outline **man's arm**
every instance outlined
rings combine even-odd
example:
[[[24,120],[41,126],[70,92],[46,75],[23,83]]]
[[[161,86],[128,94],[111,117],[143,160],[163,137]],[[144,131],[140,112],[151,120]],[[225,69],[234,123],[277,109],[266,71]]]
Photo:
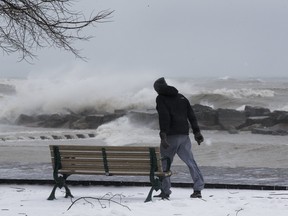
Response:
[[[199,146],[204,140],[204,138],[201,133],[200,130],[196,116],[192,107],[190,103],[187,98],[187,104],[188,108],[187,106],[188,114],[188,119],[192,128],[193,134],[194,134],[194,138],[195,140],[198,144]]]
[[[198,122],[193,109],[192,108],[190,103],[187,98],[187,105],[188,115],[188,119],[190,123],[193,133],[194,134],[201,131],[200,130],[200,129],[198,125]]]

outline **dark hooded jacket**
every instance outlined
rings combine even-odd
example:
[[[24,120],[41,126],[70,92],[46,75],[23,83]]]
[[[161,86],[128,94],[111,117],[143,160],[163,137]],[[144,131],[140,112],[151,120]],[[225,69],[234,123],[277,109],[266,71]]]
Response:
[[[154,88],[158,95],[156,99],[156,108],[158,112],[159,118],[160,133],[165,133],[168,135],[189,135],[189,122],[191,126],[194,134],[200,131],[196,117],[188,99],[178,92],[178,91],[175,87],[167,85],[167,84],[164,78],[159,78],[161,79],[156,80],[154,84]]]

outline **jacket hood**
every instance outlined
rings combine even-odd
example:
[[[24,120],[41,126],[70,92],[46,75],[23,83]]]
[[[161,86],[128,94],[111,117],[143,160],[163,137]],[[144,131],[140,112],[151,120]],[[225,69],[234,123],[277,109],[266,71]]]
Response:
[[[162,77],[158,79],[154,82],[154,90],[160,95],[171,96],[175,96],[178,94],[178,90],[175,87],[167,85],[167,84],[164,77]]]

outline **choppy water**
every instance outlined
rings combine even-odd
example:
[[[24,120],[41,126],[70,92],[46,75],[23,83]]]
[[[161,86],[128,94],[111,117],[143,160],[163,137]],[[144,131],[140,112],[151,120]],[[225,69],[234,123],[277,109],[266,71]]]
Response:
[[[14,120],[20,113],[31,114],[56,113],[67,112],[67,108],[75,111],[85,108],[94,107],[98,109],[112,112],[116,109],[147,109],[154,108],[156,94],[152,87],[154,79],[150,78],[143,79],[133,82],[123,79],[98,79],[94,77],[87,79],[49,80],[41,79],[19,80],[0,80],[0,104],[1,108],[0,115],[1,119]],[[168,79],[168,84],[173,85],[182,93],[186,95],[192,103],[198,103],[210,106],[214,108],[228,108],[243,109],[245,105],[260,106],[275,110],[288,110],[288,79],[235,79],[227,78],[191,79]],[[256,135],[245,132],[234,135],[218,131],[203,131],[205,142],[199,147],[195,144],[193,148],[196,157],[200,164],[205,166],[258,167],[285,168],[288,163],[287,154],[288,149],[285,136]],[[96,137],[76,140],[52,140],[28,139],[32,136],[46,135],[48,137],[54,134],[75,133],[80,131],[56,129],[30,128],[0,124],[0,137],[11,137],[8,141],[0,141],[0,146],[8,152],[23,148],[27,146],[45,146],[53,142],[62,143],[68,142],[88,144],[99,143],[110,145],[159,145],[158,131],[136,122],[131,122],[129,118],[126,116],[101,126],[96,130],[91,130],[87,133],[94,133]],[[30,161],[29,157],[24,159]]]

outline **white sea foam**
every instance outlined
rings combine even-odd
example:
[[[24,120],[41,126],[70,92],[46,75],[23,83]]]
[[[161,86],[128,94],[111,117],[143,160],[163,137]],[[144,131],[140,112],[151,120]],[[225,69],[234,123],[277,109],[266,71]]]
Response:
[[[247,105],[243,105],[237,108],[236,109],[236,110],[241,111],[245,110],[245,106]]]
[[[213,143],[211,138],[208,138],[204,140],[204,144],[208,146],[212,146]]]
[[[288,111],[288,104],[286,104],[281,106],[275,107],[274,106],[274,110],[277,110]]]
[[[131,122],[127,116],[124,116],[112,122],[99,126],[96,131],[97,138],[102,140],[105,142],[116,146],[126,144],[124,145],[137,143],[140,144],[149,144],[159,142],[158,130],[153,130],[146,126],[134,123]]]
[[[166,79],[167,84],[171,86],[175,86],[178,90],[180,92],[185,95],[190,95],[197,94],[202,88],[200,90],[200,87],[194,85],[193,80],[187,79],[189,80],[184,80],[170,79]]]
[[[229,76],[226,76],[218,78],[220,80],[226,80],[224,81],[228,80],[233,79]]]
[[[274,97],[275,93],[273,90],[263,89],[259,89],[245,88],[237,89],[219,88],[221,89],[216,89],[211,92],[214,94],[218,94],[223,95],[234,98],[245,98],[250,97],[248,98],[255,97]]]
[[[14,82],[17,94],[1,99],[1,107],[0,116],[8,118],[16,118],[20,113],[29,114],[38,114],[65,113],[67,109],[76,111],[87,108],[92,107],[100,111],[105,111],[112,112],[116,109],[139,108],[150,108],[154,107],[156,94],[153,89],[151,84],[154,79],[147,75],[130,77],[132,75],[91,75],[82,77],[73,72],[54,77],[40,76],[33,76],[21,82]]]
[[[206,100],[201,100],[200,103],[201,105],[211,107],[213,109],[214,109],[214,105],[208,101]]]

